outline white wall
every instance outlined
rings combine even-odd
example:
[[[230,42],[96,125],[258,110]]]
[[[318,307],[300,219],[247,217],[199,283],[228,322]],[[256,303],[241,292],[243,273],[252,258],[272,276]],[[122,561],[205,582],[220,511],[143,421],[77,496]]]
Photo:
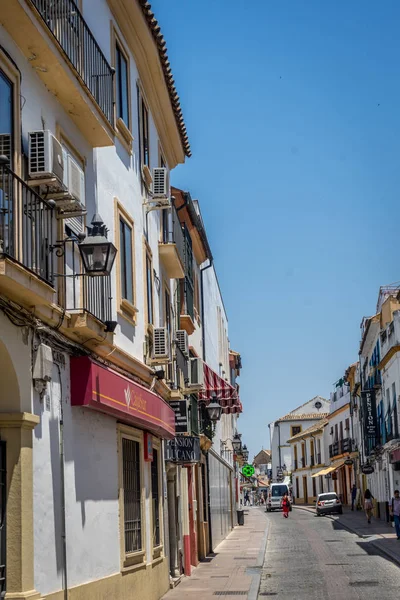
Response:
[[[115,419],[97,412],[70,406],[69,363],[67,355],[65,367],[53,367],[53,380],[48,386],[48,397],[41,401],[35,392],[35,412],[41,416],[41,421],[34,431],[33,457],[34,463],[34,530],[35,552],[35,586],[43,595],[62,588],[63,559],[62,534],[60,434],[61,392],[63,397],[66,509],[66,529],[68,576],[70,587],[114,574],[120,570],[117,440],[117,425]]]

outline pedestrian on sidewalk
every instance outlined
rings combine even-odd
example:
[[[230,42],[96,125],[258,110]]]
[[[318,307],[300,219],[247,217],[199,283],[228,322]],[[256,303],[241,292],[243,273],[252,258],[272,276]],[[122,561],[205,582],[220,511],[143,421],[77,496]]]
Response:
[[[356,484],[353,484],[353,485],[351,493],[351,498],[352,502],[351,506],[351,510],[354,511],[354,508],[357,495],[357,489]]]
[[[371,524],[371,520],[373,505],[373,500],[374,498],[370,490],[367,488],[364,494],[364,506],[367,518],[367,522]]]
[[[397,539],[400,540],[400,494],[399,490],[395,490],[394,492],[394,496],[391,501],[390,513],[393,518],[395,525]]]
[[[285,518],[289,518],[290,502],[287,494],[285,493],[282,499],[282,503],[283,517]]]

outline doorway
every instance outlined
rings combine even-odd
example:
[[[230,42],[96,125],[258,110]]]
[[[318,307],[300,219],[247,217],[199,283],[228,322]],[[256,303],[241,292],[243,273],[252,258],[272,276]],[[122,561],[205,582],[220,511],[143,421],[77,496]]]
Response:
[[[308,497],[307,480],[307,476],[303,476],[303,492],[304,504],[308,504]]]

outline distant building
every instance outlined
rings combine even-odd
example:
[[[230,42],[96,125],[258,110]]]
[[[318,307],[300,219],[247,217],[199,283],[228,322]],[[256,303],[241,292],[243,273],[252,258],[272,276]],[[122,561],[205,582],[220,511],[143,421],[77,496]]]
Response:
[[[289,439],[302,432],[321,420],[327,417],[329,413],[330,401],[325,399],[320,396],[317,396],[275,421],[269,424],[270,436],[272,472],[272,480],[275,481],[292,473],[294,466]]]
[[[297,503],[306,504],[315,502],[317,495],[329,490],[329,483],[324,479],[323,475],[319,476],[319,472],[323,470],[321,468],[325,463],[326,455],[323,442],[324,430],[329,421],[326,419],[322,419],[302,432],[295,435],[289,439],[292,453],[292,462],[294,466],[292,473],[293,492]]]

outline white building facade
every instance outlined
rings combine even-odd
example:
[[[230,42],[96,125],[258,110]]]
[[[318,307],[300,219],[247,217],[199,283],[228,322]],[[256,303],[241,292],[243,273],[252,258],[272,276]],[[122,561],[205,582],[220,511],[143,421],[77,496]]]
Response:
[[[290,444],[289,439],[309,428],[322,418],[326,417],[329,411],[330,402],[320,396],[316,396],[304,404],[295,409],[286,415],[269,424],[272,468],[272,481],[276,481],[283,476],[290,475],[295,467]]]

